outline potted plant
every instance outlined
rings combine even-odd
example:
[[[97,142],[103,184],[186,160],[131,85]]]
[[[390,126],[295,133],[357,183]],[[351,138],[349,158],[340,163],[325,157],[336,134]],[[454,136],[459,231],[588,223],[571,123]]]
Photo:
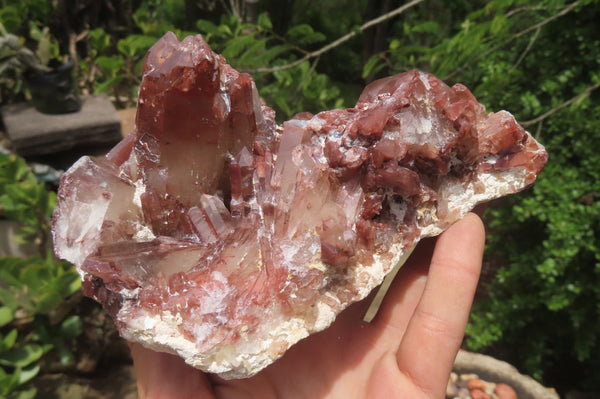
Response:
[[[23,44],[22,39],[15,35],[7,32],[4,26],[0,22],[0,76],[7,70],[12,70],[23,78],[25,84],[31,95],[31,102],[39,112],[50,114],[58,114],[78,111],[82,107],[79,98],[73,79],[72,73],[74,64],[72,60],[62,61],[51,55],[49,35],[46,29],[40,32],[37,51],[33,52]]]

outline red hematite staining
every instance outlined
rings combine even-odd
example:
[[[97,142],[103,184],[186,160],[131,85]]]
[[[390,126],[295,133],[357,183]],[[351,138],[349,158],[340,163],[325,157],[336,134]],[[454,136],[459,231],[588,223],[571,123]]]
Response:
[[[261,104],[252,77],[236,72],[198,36],[179,41],[169,32],[150,50],[144,66],[135,131],[103,159],[81,158],[63,177],[53,225],[56,254],[78,265],[86,294],[105,304],[124,337],[155,349],[177,353],[193,366],[231,378],[252,375],[276,359],[301,338],[327,327],[341,310],[365,296],[421,237],[437,235],[478,203],[520,190],[532,184],[546,162],[547,153],[506,111],[488,114],[464,85],[450,87],[431,75],[416,70],[373,82],[365,90],[354,108],[327,111],[314,115],[304,113],[278,127],[273,110]]]

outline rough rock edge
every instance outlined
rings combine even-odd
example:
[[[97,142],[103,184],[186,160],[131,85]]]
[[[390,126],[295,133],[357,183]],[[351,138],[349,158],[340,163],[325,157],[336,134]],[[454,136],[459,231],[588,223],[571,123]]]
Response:
[[[150,349],[176,354],[184,358],[188,364],[203,371],[218,374],[223,378],[229,379],[250,377],[269,365],[294,344],[311,334],[325,329],[335,320],[337,311],[320,299],[302,315],[287,320],[275,319],[270,325],[264,326],[264,331],[269,331],[269,336],[246,335],[236,345],[218,346],[209,352],[199,353],[194,342],[185,339],[179,332],[177,326],[181,322],[169,312],[153,315],[148,312],[133,319],[122,320],[124,325],[121,334],[128,340],[138,342]],[[421,234],[414,243],[425,237],[438,235],[480,203],[513,193],[524,188],[531,183],[527,181],[527,171],[525,167],[511,169],[513,170],[478,174],[477,178],[484,186],[484,190],[476,190],[474,181],[470,181],[466,189],[459,180],[444,186],[442,196],[448,199],[449,217],[428,226],[423,226]],[[358,294],[348,302],[340,304],[340,309],[346,308],[350,303],[364,299],[383,279],[404,254],[400,244],[394,244],[390,252],[394,253],[392,262],[382,261],[381,256],[376,254],[372,265],[365,266],[358,264],[354,271],[353,276],[368,276],[368,281],[361,286]],[[280,342],[285,342],[286,347],[272,351]],[[117,316],[128,313],[126,303]],[[313,325],[306,320],[316,320]],[[538,151],[543,151],[541,144]]]

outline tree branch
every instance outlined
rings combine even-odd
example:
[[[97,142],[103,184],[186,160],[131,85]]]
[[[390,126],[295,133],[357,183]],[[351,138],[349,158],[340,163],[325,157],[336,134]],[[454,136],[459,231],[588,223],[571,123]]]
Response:
[[[541,29],[545,25],[560,17],[565,15],[571,11],[580,4],[579,0],[570,4],[564,8],[559,12],[547,18],[539,23],[529,27],[515,34],[506,40],[502,43],[495,46],[491,48],[487,51],[479,55],[467,63],[464,64],[453,71],[444,77],[443,80],[449,79],[450,78],[466,68],[471,64],[476,62],[505,45],[518,38],[528,33],[533,30]]]
[[[538,27],[534,34],[531,38],[527,46],[523,52],[515,63],[511,68],[511,70],[512,70],[516,69],[526,56],[531,49],[534,43],[537,39],[541,30],[542,29]]]
[[[359,33],[371,27],[396,16],[408,9],[424,1],[425,0],[412,0],[412,1],[387,13],[369,21],[362,25],[356,30],[354,30],[321,48],[313,52],[308,53],[303,57],[288,64],[265,68],[258,68],[254,70],[255,72],[266,73],[271,73],[287,69],[292,68],[314,57],[318,57],[334,48],[351,39]]]
[[[508,18],[521,12],[530,11],[536,11],[546,9],[546,7],[538,6],[523,6],[514,9],[510,11],[505,14],[505,17]]]
[[[527,127],[535,124],[540,122],[544,120],[556,112],[570,105],[578,100],[583,97],[589,94],[600,87],[600,82],[594,85],[587,87],[583,92],[578,95],[574,97],[551,109],[545,113],[531,120],[525,121],[520,123],[523,127]]]
[[[528,33],[533,30],[540,28],[545,25],[560,17],[565,15],[571,11],[577,6],[578,6],[580,2],[579,0],[572,3],[556,14],[544,20],[539,23],[528,28],[516,34],[510,39],[512,40]]]

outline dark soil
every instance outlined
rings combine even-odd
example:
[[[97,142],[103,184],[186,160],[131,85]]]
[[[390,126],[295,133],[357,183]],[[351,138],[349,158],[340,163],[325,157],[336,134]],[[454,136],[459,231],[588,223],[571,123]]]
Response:
[[[38,391],[38,397],[48,399],[111,399],[115,398],[130,399],[137,399],[137,389],[132,365],[116,365],[111,368],[107,367],[94,374],[85,377],[62,373],[54,374],[45,374],[40,376],[35,379],[35,385]]]

